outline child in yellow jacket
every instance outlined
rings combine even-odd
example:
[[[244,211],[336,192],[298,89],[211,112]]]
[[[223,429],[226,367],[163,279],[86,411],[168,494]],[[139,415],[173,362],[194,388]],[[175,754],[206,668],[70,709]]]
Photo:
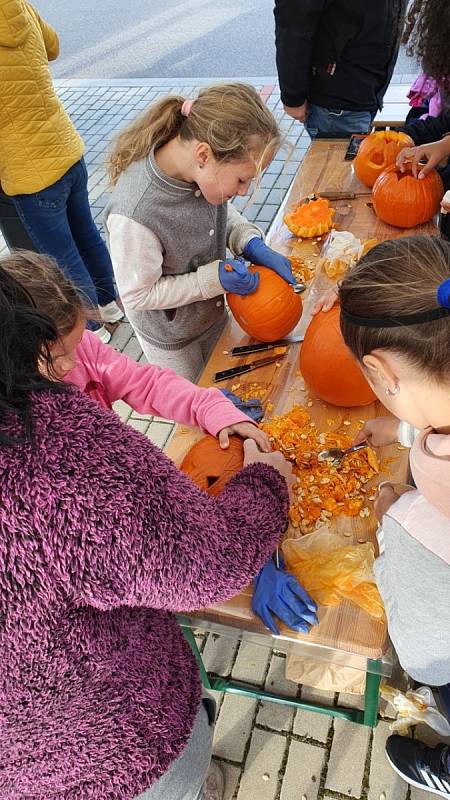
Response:
[[[0,0],[0,179],[4,205],[10,197],[29,239],[25,243],[20,235],[20,227],[16,227],[17,241],[8,240],[11,247],[29,246],[30,239],[34,250],[52,255],[95,310],[93,317],[97,316],[97,305],[103,321],[114,322],[124,315],[117,305],[111,260],[91,214],[87,190],[87,172],[83,157],[84,145],[58,97],[53,86],[48,62],[57,58],[59,51],[58,36],[51,26],[42,19],[31,5],[23,0]],[[103,341],[107,341],[110,335],[97,321],[88,325],[100,334]]]

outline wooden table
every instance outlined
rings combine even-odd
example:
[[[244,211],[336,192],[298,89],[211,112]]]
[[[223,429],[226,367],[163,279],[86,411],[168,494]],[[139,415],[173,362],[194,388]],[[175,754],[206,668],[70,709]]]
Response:
[[[204,683],[207,687],[281,702],[343,717],[369,725],[376,724],[380,675],[390,675],[392,657],[385,624],[374,619],[348,601],[337,606],[318,609],[319,623],[308,635],[299,634],[282,625],[280,636],[274,637],[251,611],[252,588],[248,587],[244,592],[225,603],[184,616],[181,621],[185,628],[194,627],[269,646],[288,653],[353,667],[367,672],[365,711],[325,707],[285,698],[218,679],[210,680],[197,653]],[[287,255],[296,255],[316,261],[323,243],[300,242],[289,233],[282,219],[290,204],[313,192],[348,191],[358,195],[355,199],[334,201],[336,227],[350,231],[363,240],[374,237],[381,240],[410,233],[386,225],[378,220],[368,204],[370,197],[368,191],[354,176],[351,163],[343,160],[348,140],[316,140],[311,146],[275,219],[267,240],[273,248]],[[378,401],[369,406],[353,409],[338,409],[309,396],[299,373],[298,361],[300,345],[292,345],[279,367],[271,365],[219,385],[227,389],[239,382],[241,387],[256,382],[265,386],[267,391],[265,399],[274,406],[269,416],[284,413],[297,403],[315,402],[308,409],[319,430],[341,430],[347,433],[356,433],[362,421],[388,413]],[[214,372],[255,359],[255,355],[245,358],[233,358],[226,353],[233,347],[250,341],[231,317],[212,354],[199,382],[200,386],[211,386]],[[351,531],[354,541],[371,540],[376,548],[376,521],[372,512],[369,518],[339,517],[330,528],[335,532]],[[166,453],[178,464],[195,441],[202,436],[201,432],[178,425]],[[323,274],[316,274],[305,298],[302,319],[293,334],[303,334],[311,318],[311,308],[317,298],[332,282]],[[386,456],[393,459],[389,475],[380,476],[405,483],[407,468],[407,452],[395,445],[380,453],[382,461]],[[431,223],[414,232],[436,232]],[[298,538],[298,531],[290,529],[288,535]],[[325,422],[331,418],[335,421],[331,429]],[[352,538],[345,538],[345,544],[352,543]],[[190,641],[196,651],[195,643],[191,634]]]

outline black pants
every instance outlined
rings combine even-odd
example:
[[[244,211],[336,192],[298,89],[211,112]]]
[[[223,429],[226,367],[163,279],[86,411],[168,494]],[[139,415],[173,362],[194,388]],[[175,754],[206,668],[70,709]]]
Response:
[[[23,225],[11,197],[7,196],[0,189],[0,228],[9,250],[18,249],[23,249],[37,251],[35,247]]]

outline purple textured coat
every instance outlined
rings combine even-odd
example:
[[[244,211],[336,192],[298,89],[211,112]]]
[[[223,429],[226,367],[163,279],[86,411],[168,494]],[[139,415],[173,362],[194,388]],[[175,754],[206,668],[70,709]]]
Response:
[[[197,667],[172,612],[200,608],[238,593],[263,565],[286,526],[288,497],[285,481],[268,465],[251,465],[236,475],[219,498],[210,498],[194,486],[153,443],[73,389],[66,394],[44,393],[34,397],[35,444],[0,448],[0,800],[131,800],[159,778],[183,749],[190,734],[201,694]],[[7,431],[20,432],[12,423]]]

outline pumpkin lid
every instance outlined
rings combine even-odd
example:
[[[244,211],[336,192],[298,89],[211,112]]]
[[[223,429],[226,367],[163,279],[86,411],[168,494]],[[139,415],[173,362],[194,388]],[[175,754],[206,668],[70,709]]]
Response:
[[[332,226],[332,222],[335,210],[331,208],[327,199],[312,194],[294,206],[293,210],[285,215],[284,221],[288,228],[295,234],[304,238],[307,238],[327,232]]]

